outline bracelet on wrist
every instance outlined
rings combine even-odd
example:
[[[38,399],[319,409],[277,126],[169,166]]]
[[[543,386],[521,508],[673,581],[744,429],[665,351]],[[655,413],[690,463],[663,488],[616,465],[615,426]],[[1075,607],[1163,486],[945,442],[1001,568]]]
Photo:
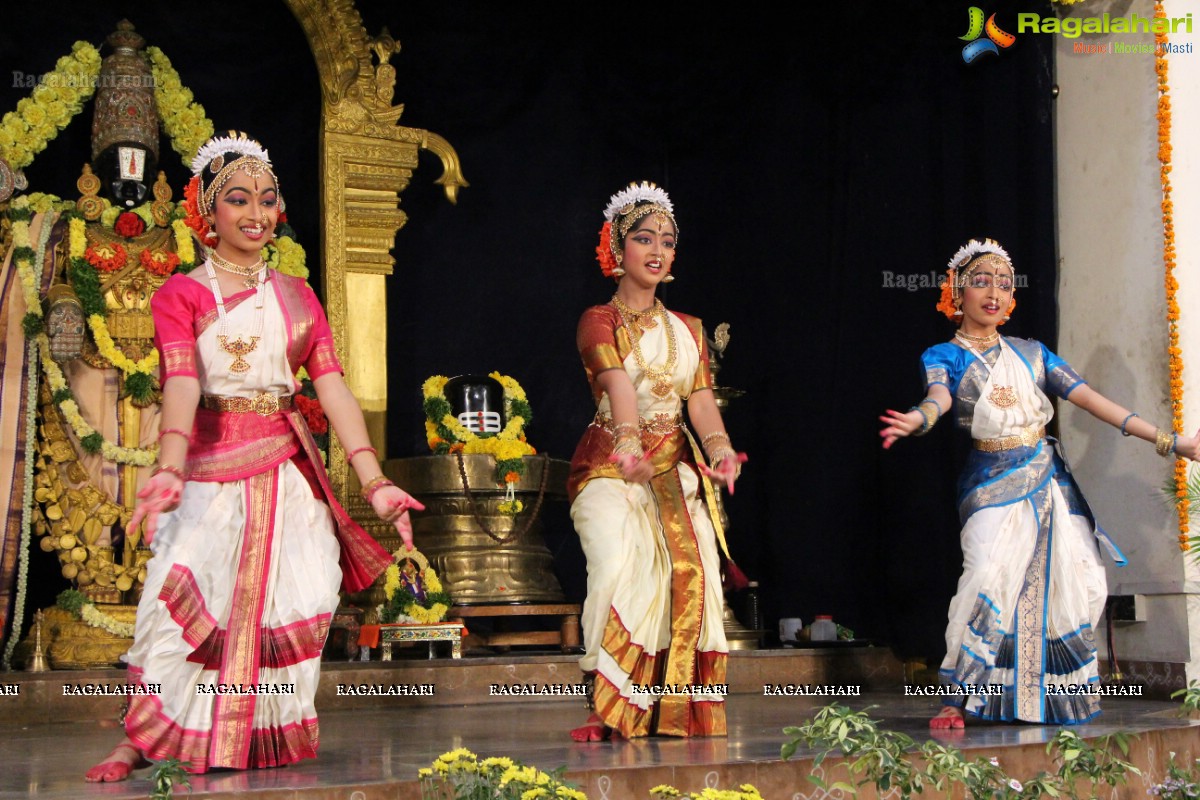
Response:
[[[1165,431],[1158,429],[1156,433],[1155,449],[1157,454],[1163,457],[1167,457],[1174,449],[1177,437],[1173,432]]]
[[[1126,427],[1131,418],[1138,417],[1140,416],[1136,413],[1131,413],[1126,416],[1121,424],[1120,429],[1121,435],[1127,437],[1131,435],[1127,430]]]
[[[346,460],[347,464],[350,464],[355,456],[363,452],[370,452],[378,459],[378,453],[376,449],[370,445],[366,445],[353,449],[346,454]]]
[[[371,504],[374,496],[377,491],[386,486],[394,486],[395,484],[382,473],[369,480],[362,488],[361,495],[365,502]]]
[[[164,437],[170,434],[174,434],[182,437],[186,440],[190,441],[191,435],[190,433],[178,428],[165,428],[160,430],[157,439],[160,443]]]
[[[181,481],[187,482],[182,468],[172,465],[157,465],[151,472],[150,478],[162,473],[168,473],[173,475]]]

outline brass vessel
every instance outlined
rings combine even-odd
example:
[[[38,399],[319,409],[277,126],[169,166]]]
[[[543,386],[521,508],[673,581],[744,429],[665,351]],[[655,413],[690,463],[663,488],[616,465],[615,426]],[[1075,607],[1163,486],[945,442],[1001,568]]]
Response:
[[[535,456],[525,458],[525,473],[516,487],[516,496],[525,506],[515,518],[502,513],[496,508],[504,500],[505,486],[496,483],[495,460],[489,455],[466,455],[461,458],[472,500],[465,492],[457,455],[435,455],[386,461],[384,468],[386,475],[426,504],[426,511],[413,514],[414,543],[428,557],[456,604],[469,605],[505,603],[560,603],[566,601],[553,569],[553,557],[543,542],[541,518],[547,507],[543,505],[538,518],[530,519],[542,484],[543,470],[548,470],[545,483],[545,502],[565,499],[569,462]],[[511,541],[504,541],[523,528]]]

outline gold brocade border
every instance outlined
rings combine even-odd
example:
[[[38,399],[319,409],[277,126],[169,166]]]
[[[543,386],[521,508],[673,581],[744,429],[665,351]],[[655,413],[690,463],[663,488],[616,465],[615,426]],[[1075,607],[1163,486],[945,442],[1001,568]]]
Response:
[[[277,468],[245,479],[245,525],[237,580],[226,630],[227,639],[226,656],[219,673],[219,682],[228,685],[258,685],[261,639],[259,635],[269,574],[274,528],[274,516],[279,487]],[[245,768],[249,754],[254,710],[257,699],[255,695],[223,694],[215,699],[213,713],[213,766]]]
[[[685,502],[684,492],[677,468],[652,478],[650,482],[663,528],[664,541],[671,559],[671,639],[662,681],[665,686],[689,687],[694,684],[696,655],[704,620],[705,576],[697,539]],[[668,694],[660,699],[656,729],[659,734],[687,736],[689,729],[691,698],[685,694]]]

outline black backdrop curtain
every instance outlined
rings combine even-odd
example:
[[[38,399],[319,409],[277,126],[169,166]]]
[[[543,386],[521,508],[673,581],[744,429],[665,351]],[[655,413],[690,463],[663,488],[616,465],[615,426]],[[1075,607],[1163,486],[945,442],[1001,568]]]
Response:
[[[505,4],[450,2],[427,4],[359,0],[369,34],[386,25],[404,47],[394,59],[403,124],[435,130],[456,146],[471,184],[453,207],[440,195],[437,158],[427,154],[401,202],[410,222],[396,237],[396,275],[389,280],[389,453],[394,457],[425,453],[418,387],[427,375],[499,370],[523,382],[534,408],[530,439],[540,450],[568,459],[593,410],[574,344],[575,324],[584,307],[607,301],[612,289],[592,257],[608,196],[631,180],[655,180],[672,194],[681,228],[676,282],[662,292],[667,306],[732,326],[722,383],[747,390],[726,415],[734,443],[751,457],[729,507],[734,558],[761,586],[766,619],[828,613],[860,634],[906,654],[940,658],[945,612],[960,566],[953,487],[964,445],[945,423],[925,439],[880,450],[877,417],[887,407],[907,408],[921,397],[919,353],[953,332],[935,308],[938,290],[901,288],[897,276],[941,274],[950,255],[971,235],[999,238],[1029,281],[1007,333],[1056,342],[1052,36],[1021,34],[1010,49],[967,65],[960,56],[968,5],[950,2],[797,4],[797,23],[753,9],[711,15],[667,3],[623,11],[609,4],[536,13]],[[218,127],[242,127],[262,139],[276,162],[292,220],[319,274],[316,151],[320,101],[316,72],[300,28],[281,3],[258,2],[203,14],[147,3],[81,4],[73,11],[27,5],[0,28],[0,110],[9,111],[28,90],[10,86],[9,72],[47,72],[76,38],[99,43],[123,15],[168,55]],[[89,147],[90,109],[27,170],[33,188],[70,196]],[[565,588],[575,600],[583,595],[583,562],[564,505],[547,507],[548,538]],[[31,599],[46,605],[61,586],[52,558],[36,550]],[[1015,33],[1017,10],[1053,13],[1043,1],[989,5],[1001,27]],[[179,193],[186,175],[164,139],[162,161]]]

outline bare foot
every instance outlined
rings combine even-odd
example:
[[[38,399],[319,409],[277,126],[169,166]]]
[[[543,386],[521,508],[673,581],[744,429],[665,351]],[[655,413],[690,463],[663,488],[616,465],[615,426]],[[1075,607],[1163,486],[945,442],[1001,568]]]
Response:
[[[960,708],[951,706],[944,706],[939,713],[930,720],[929,725],[931,729],[963,729],[965,726],[963,713]]]
[[[607,740],[613,735],[613,731],[594,713],[588,717],[587,722],[582,726],[570,730],[570,737],[577,742],[598,742]]]
[[[113,750],[103,761],[89,769],[85,775],[85,780],[89,782],[114,782],[126,780],[133,770],[150,766],[150,762],[145,759],[138,748],[127,739],[116,746]]]

